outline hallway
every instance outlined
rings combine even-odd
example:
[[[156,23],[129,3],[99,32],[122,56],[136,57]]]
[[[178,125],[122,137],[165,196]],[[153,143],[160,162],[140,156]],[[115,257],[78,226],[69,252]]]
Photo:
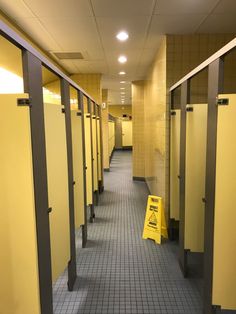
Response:
[[[75,291],[69,293],[66,289],[66,276],[60,277],[54,287],[54,313],[59,314],[114,314],[137,314],[166,313],[173,314],[177,313],[196,314],[201,313],[201,300],[196,280],[183,279],[175,254],[176,250],[175,244],[169,242],[157,247],[152,240],[142,240],[142,231],[148,192],[146,186],[143,182],[133,182],[131,177],[132,163],[131,152],[123,151],[114,153],[110,172],[105,174],[105,190],[100,199],[100,204],[96,209],[96,220],[94,224],[89,224],[89,242],[85,249],[78,249],[77,263],[78,267],[78,280]]]

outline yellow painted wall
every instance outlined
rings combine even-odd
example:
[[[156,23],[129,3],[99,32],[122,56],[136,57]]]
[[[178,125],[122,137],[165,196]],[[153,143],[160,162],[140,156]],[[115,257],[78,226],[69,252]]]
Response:
[[[122,117],[124,113],[125,114],[128,116],[132,116],[132,106],[130,105],[109,105],[108,109],[109,113],[110,114],[114,117]]]
[[[5,314],[40,314],[39,280],[38,279],[38,263],[36,230],[33,175],[30,120],[29,107],[20,107],[16,105],[16,98],[28,97],[26,94],[14,95],[0,95],[0,106],[1,110],[0,123],[0,140],[1,144],[0,161],[0,170],[1,174],[0,187],[0,274],[1,281],[0,288],[0,313]]]

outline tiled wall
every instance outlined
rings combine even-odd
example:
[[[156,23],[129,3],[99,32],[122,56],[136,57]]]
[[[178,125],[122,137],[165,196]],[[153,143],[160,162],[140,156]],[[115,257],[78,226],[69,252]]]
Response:
[[[130,105],[109,105],[109,108],[108,109],[110,114],[115,117],[122,117],[124,113],[125,114],[129,116],[132,116],[132,106]]]
[[[99,104],[101,104],[102,99],[101,80],[101,74],[94,73],[96,74],[73,74],[71,77],[72,81],[73,80],[81,87],[92,97],[93,97],[95,101]]]
[[[102,92],[102,102],[106,104],[106,108],[102,108],[102,125],[103,143],[103,165],[104,169],[109,169],[109,152],[108,129],[108,104],[107,106],[108,98],[108,91],[107,89],[103,89]]]
[[[132,155],[133,159],[133,177],[144,178],[145,176],[145,167],[144,165],[145,161],[144,138],[144,87],[145,81],[133,81],[132,84],[132,100],[133,134],[133,151]]]
[[[145,179],[152,194],[163,197],[164,202],[165,201],[167,192],[166,189],[166,182],[168,162],[168,152],[166,148],[168,135],[167,131],[168,119],[166,103],[167,103],[166,98],[167,93],[166,88],[166,39],[163,39],[160,48],[157,53],[156,58],[145,82],[144,99],[144,123],[145,162]]]
[[[158,195],[164,197],[165,208],[167,209],[169,205],[169,94],[168,89],[181,78],[235,37],[235,34],[228,34],[212,35],[204,34],[202,35],[167,35],[163,41],[158,51],[154,62],[151,67],[144,84],[144,97],[142,93],[143,87],[137,82],[133,82],[132,89],[132,99],[133,119],[134,135],[133,139],[134,143],[133,148],[133,176],[145,176],[147,183],[152,194]],[[203,72],[192,80],[191,85],[192,96],[191,103],[195,103],[206,102],[207,90],[207,72]],[[235,77],[236,67],[232,68],[232,62],[227,62],[226,71],[231,73],[231,77]],[[230,80],[226,83],[229,92],[230,84]],[[236,55],[230,58],[236,60]],[[145,150],[145,156],[141,153]]]

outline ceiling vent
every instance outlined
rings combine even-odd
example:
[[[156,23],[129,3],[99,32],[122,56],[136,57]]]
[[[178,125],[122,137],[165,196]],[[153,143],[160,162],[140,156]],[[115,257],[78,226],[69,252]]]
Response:
[[[53,53],[58,59],[63,60],[69,60],[78,59],[76,60],[81,59],[79,60],[84,59],[83,55],[80,52],[53,52]]]

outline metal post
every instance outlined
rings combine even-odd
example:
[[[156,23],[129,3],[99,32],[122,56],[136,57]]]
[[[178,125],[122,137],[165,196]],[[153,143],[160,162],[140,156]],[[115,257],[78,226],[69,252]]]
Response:
[[[216,99],[218,95],[223,89],[223,60],[219,58],[209,65],[208,84],[208,110],[207,133],[207,142],[206,165],[206,176],[205,199],[205,207],[204,252],[204,297],[203,301],[204,307],[203,313],[208,314],[213,313],[214,309],[212,305],[212,295],[213,273],[213,257],[214,235],[214,223],[215,201],[215,188],[216,154],[217,130],[217,112]]]
[[[86,245],[87,241],[87,196],[86,177],[86,160],[85,143],[85,139],[84,120],[84,110],[83,93],[80,91],[78,91],[78,109],[82,110],[81,111],[81,118],[82,138],[82,143],[83,167],[83,178],[84,198],[84,213],[85,221],[83,226],[82,224],[82,245],[83,249]]]
[[[180,181],[180,211],[179,234],[179,261],[181,269],[183,273],[184,277],[187,277],[187,251],[184,247],[185,237],[185,184],[185,173],[186,151],[186,106],[189,101],[189,79],[181,84],[181,117],[180,140],[180,173],[179,177]]]
[[[42,66],[41,61],[29,52],[23,49],[23,65],[24,87],[25,93],[28,93],[31,100],[30,115],[31,127],[32,149],[33,174],[34,184],[35,211],[36,221],[37,243],[38,260],[39,282],[40,304],[42,314],[53,314],[52,282],[51,261],[50,234],[48,203],[47,171],[46,158],[45,130],[44,121],[43,95],[42,84]]]
[[[93,140],[92,123],[92,115],[93,113],[91,100],[88,97],[88,111],[90,115],[90,123],[91,141],[91,159],[92,183],[92,204],[90,206],[90,220],[91,224],[93,222],[95,217],[94,204],[94,169],[93,164],[94,164],[93,147]]]
[[[65,116],[66,134],[67,150],[68,172],[68,178],[69,200],[69,210],[70,232],[70,260],[68,263],[68,287],[69,291],[72,291],[77,277],[76,268],[76,256],[75,233],[75,227],[74,206],[74,202],[73,167],[72,141],[71,121],[70,102],[70,97],[69,84],[66,80],[61,78],[61,96],[62,104],[65,108]]]

